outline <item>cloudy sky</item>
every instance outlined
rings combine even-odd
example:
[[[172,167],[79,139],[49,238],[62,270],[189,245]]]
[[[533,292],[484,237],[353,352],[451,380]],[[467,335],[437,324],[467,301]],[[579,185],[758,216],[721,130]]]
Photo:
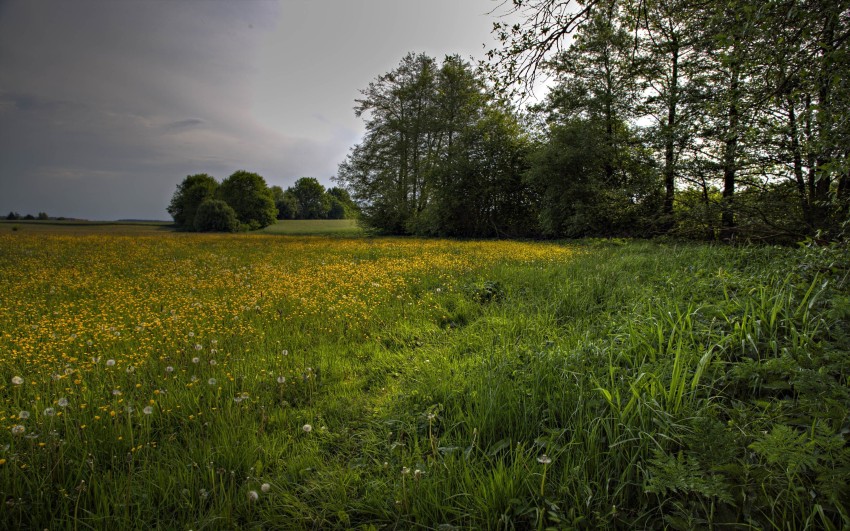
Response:
[[[258,172],[272,185],[289,186],[300,176],[312,176],[329,186],[338,165],[363,133],[362,121],[353,115],[354,101],[371,80],[395,67],[407,52],[424,52],[439,58],[451,52],[480,59],[495,42],[490,32],[500,0],[295,0],[267,1],[157,0],[83,1],[0,0],[0,213],[14,212],[97,219],[170,219],[165,209],[176,186],[186,175],[203,172],[221,179],[240,169]]]

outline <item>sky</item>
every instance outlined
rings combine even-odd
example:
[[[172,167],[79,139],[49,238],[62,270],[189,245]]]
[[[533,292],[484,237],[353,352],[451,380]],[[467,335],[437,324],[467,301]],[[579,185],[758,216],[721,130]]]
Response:
[[[352,111],[360,90],[380,75],[393,69],[407,52],[423,52],[437,58],[456,53],[465,58],[484,59],[486,50],[497,45],[490,31],[503,0],[283,0],[279,1],[153,0],[0,0],[0,214],[15,212],[100,220],[133,219],[170,219],[165,209],[178,184],[189,174],[207,173],[221,180],[240,169],[260,173],[269,184],[286,188],[303,176],[315,177],[327,187],[350,148],[362,139],[363,123]]]

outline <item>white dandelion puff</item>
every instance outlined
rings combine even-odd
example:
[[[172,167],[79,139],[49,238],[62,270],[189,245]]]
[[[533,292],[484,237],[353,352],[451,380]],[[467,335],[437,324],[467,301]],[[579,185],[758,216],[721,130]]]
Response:
[[[22,385],[24,382],[23,378],[19,376],[13,376],[11,380],[12,384],[17,385]]]
[[[312,430],[313,429],[311,425],[309,424],[305,424],[302,428],[305,433],[310,433]]]

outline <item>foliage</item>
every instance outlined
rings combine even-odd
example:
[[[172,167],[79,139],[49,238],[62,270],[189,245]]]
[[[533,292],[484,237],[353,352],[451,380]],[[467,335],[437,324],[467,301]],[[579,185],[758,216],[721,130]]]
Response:
[[[239,230],[240,224],[235,211],[225,202],[221,200],[211,199],[205,199],[198,208],[193,225],[194,230],[200,232],[235,232]]]
[[[252,231],[273,224],[277,215],[277,211],[272,195],[263,177],[255,173],[240,170],[234,173],[222,182],[215,197],[225,201],[235,212],[239,221]]]
[[[633,146],[638,142],[631,143],[631,148],[612,146],[606,142],[606,125],[599,121],[575,119],[551,126],[547,140],[532,156],[528,179],[540,196],[540,222],[544,234],[557,237],[609,236],[622,235],[640,236],[652,233],[660,201],[659,184],[648,157]],[[625,125],[621,123],[616,126],[619,136],[626,137],[629,133]]]
[[[833,239],[843,237],[842,226],[850,211],[850,164],[846,147],[850,133],[847,117],[850,89],[839,81],[850,76],[849,2],[733,0],[712,3],[689,0],[515,0],[507,3],[507,12],[520,17],[517,23],[496,22],[493,30],[502,47],[490,51],[499,85],[506,90],[515,82],[528,89],[542,71],[555,78],[542,116],[549,124],[578,119],[605,123],[597,156],[606,163],[603,182],[591,177],[588,186],[604,188],[616,171],[617,155],[630,150],[639,139],[638,153],[648,147],[658,169],[655,178],[664,190],[653,226],[666,232],[694,234],[729,241],[747,239],[786,242],[805,236]],[[693,191],[704,199],[697,209],[676,209],[677,195]],[[718,209],[720,217],[715,225],[694,233],[690,227],[708,222],[704,213]],[[710,190],[720,190],[719,201],[711,198]],[[628,143],[615,133],[627,131]],[[682,218],[692,213],[698,218]]]
[[[330,202],[324,187],[317,179],[310,177],[304,177],[297,180],[292,187],[288,189],[297,202],[298,206],[298,212],[295,219],[327,219],[330,206]]]
[[[447,56],[442,63],[423,54],[408,54],[394,70],[379,77],[362,92],[364,98],[357,100],[356,114],[365,119],[367,132],[363,142],[353,148],[347,159],[340,165],[337,180],[348,189],[361,209],[363,222],[385,233],[466,236],[525,236],[534,233],[535,223],[531,198],[522,178],[527,141],[512,110],[488,91],[483,75],[457,56]]]
[[[206,200],[215,196],[219,186],[218,182],[212,177],[206,174],[197,174],[188,176],[178,185],[167,210],[174,220],[177,226],[186,230],[193,230],[198,207]]]

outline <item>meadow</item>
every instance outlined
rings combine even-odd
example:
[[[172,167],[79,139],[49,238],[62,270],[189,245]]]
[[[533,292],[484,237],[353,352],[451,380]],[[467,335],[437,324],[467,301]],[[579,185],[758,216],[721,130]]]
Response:
[[[4,227],[0,241],[0,527],[42,529],[160,528],[165,529],[470,529],[693,528],[725,525],[753,529],[842,528],[850,526],[850,448],[850,363],[848,253],[845,247],[732,247],[656,242],[591,241],[579,243],[439,240],[264,234],[208,235],[159,231],[9,231]]]

